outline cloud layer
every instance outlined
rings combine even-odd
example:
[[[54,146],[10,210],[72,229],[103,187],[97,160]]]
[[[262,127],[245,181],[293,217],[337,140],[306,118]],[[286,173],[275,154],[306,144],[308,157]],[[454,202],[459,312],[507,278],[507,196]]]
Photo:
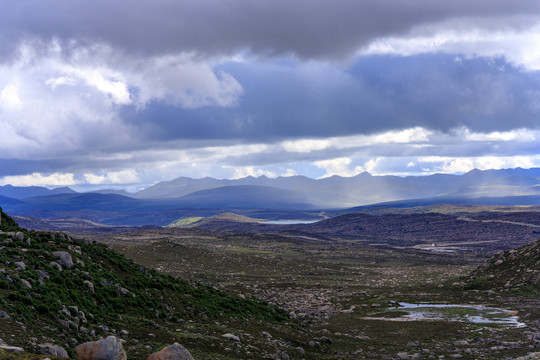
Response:
[[[300,174],[316,177],[338,174],[346,176],[368,171],[377,174],[424,174],[436,172],[464,172],[474,168],[539,166],[540,70],[540,3],[536,1],[390,1],[312,0],[286,1],[206,0],[180,1],[76,2],[65,0],[0,1],[0,183],[55,185],[137,187],[180,176],[204,177],[275,176]]]

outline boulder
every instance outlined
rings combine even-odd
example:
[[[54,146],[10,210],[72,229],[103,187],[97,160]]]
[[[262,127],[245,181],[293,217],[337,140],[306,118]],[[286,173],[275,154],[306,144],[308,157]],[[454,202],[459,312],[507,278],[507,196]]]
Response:
[[[230,333],[225,333],[227,334],[223,334],[222,337],[238,342],[240,342],[240,338],[239,337],[235,335]]]
[[[45,271],[39,270],[35,270],[36,274],[41,278],[39,279],[49,279],[49,274]]]
[[[0,318],[5,319],[10,319],[11,317],[4,311],[0,311]]]
[[[78,360],[127,360],[127,357],[120,340],[113,336],[108,336],[110,337],[93,342],[84,343],[76,347],[75,350],[77,354]]]
[[[63,267],[67,268],[68,269],[72,267],[73,265],[73,261],[71,256],[68,252],[62,251],[56,251],[58,252],[53,252],[53,255],[59,259]]]
[[[45,355],[49,355],[56,356],[62,358],[69,358],[69,357],[65,349],[57,345],[48,343],[44,343],[46,344],[39,344],[38,346],[40,349],[40,353]]]
[[[0,345],[0,349],[2,349],[7,352],[24,352],[24,349],[20,347],[10,346],[4,345]]]
[[[62,268],[60,264],[54,261],[53,261],[49,263],[49,265],[59,271],[62,271]]]
[[[187,349],[177,343],[171,345],[164,348],[160,351],[152,354],[146,360],[194,360],[194,359]]]
[[[87,280],[86,279],[83,283],[87,286],[89,291],[94,292],[95,290],[94,285],[91,281]]]

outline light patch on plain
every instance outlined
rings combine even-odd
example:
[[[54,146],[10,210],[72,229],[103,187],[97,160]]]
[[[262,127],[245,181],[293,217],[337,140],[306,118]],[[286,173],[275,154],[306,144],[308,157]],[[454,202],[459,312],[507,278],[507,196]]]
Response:
[[[131,184],[139,182],[140,180],[138,173],[132,169],[128,169],[124,170],[118,171],[103,173],[105,174],[84,174],[84,179],[87,184],[97,185],[100,184]]]
[[[65,186],[74,185],[79,182],[75,179],[73,173],[56,173],[48,175],[43,175],[40,173],[33,173],[31,174],[25,175],[5,176],[0,179],[0,184],[5,185],[10,184],[14,186]]]
[[[13,110],[19,109],[23,106],[19,96],[19,90],[17,86],[13,84],[8,84],[10,85],[5,86],[0,93],[0,103],[2,106],[2,108]]]

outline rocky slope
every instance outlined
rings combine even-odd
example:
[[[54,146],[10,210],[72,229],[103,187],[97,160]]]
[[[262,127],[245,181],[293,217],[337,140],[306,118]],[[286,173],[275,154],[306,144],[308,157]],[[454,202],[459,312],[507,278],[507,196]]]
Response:
[[[511,289],[525,291],[540,292],[540,240],[539,240],[514,249],[508,250],[497,254],[493,257],[484,265],[478,268],[468,277],[467,282],[472,286],[484,288],[503,289]]]
[[[64,233],[36,232],[19,228],[16,222],[0,210],[0,343],[21,347],[30,352],[39,352],[45,343],[60,345],[73,357],[75,347],[81,343],[112,335],[120,336],[127,341],[126,348],[130,358],[146,359],[149,354],[181,339],[182,343],[192,347],[200,358],[219,358],[216,354],[225,351],[230,341],[220,335],[235,329],[237,324],[242,323],[248,328],[255,328],[272,324],[279,324],[287,319],[284,311],[271,307],[258,299],[243,299],[229,295],[212,287],[186,282],[141,266],[114,251],[105,245],[74,239]],[[181,335],[196,329],[199,336],[186,335],[185,339]]]

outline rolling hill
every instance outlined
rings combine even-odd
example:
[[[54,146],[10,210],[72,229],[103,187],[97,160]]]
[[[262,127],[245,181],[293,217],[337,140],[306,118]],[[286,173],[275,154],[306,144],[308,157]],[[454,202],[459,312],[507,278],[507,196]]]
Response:
[[[63,233],[31,232],[19,227],[15,221],[0,209],[0,242],[2,250],[0,254],[0,303],[1,315],[0,338],[10,341],[10,345],[20,347],[32,352],[39,352],[38,342],[60,344],[73,358],[75,345],[111,335],[119,335],[130,342],[129,352],[132,359],[146,359],[149,353],[178,340],[178,327],[189,328],[183,324],[188,322],[197,327],[198,336],[182,337],[182,342],[199,354],[198,358],[223,358],[230,341],[220,335],[238,324],[257,329],[259,333],[269,325],[287,324],[288,317],[283,310],[272,307],[258,299],[233,296],[210,286],[192,283],[166,275],[140,265],[102,244],[73,238]],[[259,335],[261,344],[267,342],[266,337]]]
[[[113,190],[105,190],[79,194],[68,188],[49,189],[38,187],[22,187],[6,186],[0,187],[0,205],[15,215],[45,219],[52,219],[76,217],[112,225],[166,225],[186,216],[211,216],[230,211],[247,216],[255,216],[252,211],[267,212],[262,218],[273,219],[293,218],[296,213],[309,211],[314,212],[306,218],[316,218],[317,210],[337,212],[367,212],[375,206],[382,208],[408,208],[441,204],[480,205],[540,205],[540,169],[517,169],[474,171],[461,175],[436,174],[428,176],[407,177],[389,176],[373,176],[365,172],[353,177],[334,176],[317,180],[301,176],[270,178],[266,176],[227,180],[209,178],[193,179],[182,177],[174,180],[162,182],[136,193],[130,193]]]

